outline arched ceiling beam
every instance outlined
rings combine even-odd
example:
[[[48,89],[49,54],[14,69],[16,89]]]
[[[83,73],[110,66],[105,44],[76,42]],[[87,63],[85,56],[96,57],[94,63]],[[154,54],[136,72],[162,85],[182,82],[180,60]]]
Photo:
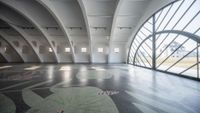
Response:
[[[90,50],[89,48],[90,52],[90,61],[92,64],[92,40],[90,30],[88,18],[86,13],[86,9],[84,5],[83,0],[78,0],[79,5],[82,11],[82,12],[84,19],[87,31],[87,34],[89,38],[89,44]]]
[[[1,37],[12,49],[16,51],[17,54],[20,58],[23,63],[25,60],[22,55],[21,53],[20,55],[20,53],[15,47],[13,43],[9,41],[6,37],[7,37],[7,35],[1,31],[0,32],[0,37],[1,35],[0,39]]]
[[[39,55],[39,54],[34,46],[29,39],[31,39],[27,37],[29,37],[29,35],[25,33],[22,29],[18,28],[18,27],[11,24],[10,24],[9,20],[5,17],[1,15],[0,14],[0,19],[6,23],[21,35],[22,37],[26,42],[33,50],[39,61],[40,62],[42,62],[42,60],[40,56]]]
[[[56,54],[56,50],[51,42],[52,41],[48,38],[50,37],[46,31],[40,26],[38,22],[34,20],[34,18],[28,13],[30,12],[28,12],[24,9],[22,8],[24,7],[18,7],[18,5],[16,5],[17,3],[16,1],[8,0],[1,0],[0,2],[4,4],[10,8],[14,9],[14,10],[20,14],[32,23],[42,34],[49,45],[52,49],[52,52],[55,57],[57,63],[58,61],[59,63],[58,59],[58,55]]]
[[[125,0],[119,0],[116,8],[114,14],[112,24],[110,37],[109,46],[109,50],[108,61],[110,61],[110,57],[111,53],[112,50],[111,50],[113,39],[116,26],[117,22],[117,18],[121,7],[124,1]]]
[[[74,63],[76,62],[75,59],[75,55],[74,48],[72,42],[72,41],[68,32],[63,21],[62,20],[59,16],[58,13],[51,2],[52,1],[46,0],[35,0],[39,2],[37,3],[40,3],[46,10],[47,8],[47,10],[53,17],[58,24],[61,29],[63,32],[65,36],[66,37],[72,51],[72,59]]]

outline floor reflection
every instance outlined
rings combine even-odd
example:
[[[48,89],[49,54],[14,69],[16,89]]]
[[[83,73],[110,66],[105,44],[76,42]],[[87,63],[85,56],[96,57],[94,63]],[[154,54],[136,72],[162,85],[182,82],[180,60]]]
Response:
[[[132,66],[130,65],[85,65],[45,64],[40,65],[36,64],[23,64],[17,65],[4,65],[0,66],[0,113],[77,113],[198,113],[200,109],[199,107],[200,103],[199,99],[200,95],[200,84],[199,82],[179,77]]]

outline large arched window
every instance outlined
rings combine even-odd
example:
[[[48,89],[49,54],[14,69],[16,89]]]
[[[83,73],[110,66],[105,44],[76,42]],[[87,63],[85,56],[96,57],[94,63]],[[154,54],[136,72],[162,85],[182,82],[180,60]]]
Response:
[[[161,9],[157,12],[144,23],[140,28],[134,37],[129,51],[128,59],[128,63],[137,66],[149,68],[169,73],[172,73],[180,75],[193,77],[200,78],[200,37],[200,0],[178,0]]]

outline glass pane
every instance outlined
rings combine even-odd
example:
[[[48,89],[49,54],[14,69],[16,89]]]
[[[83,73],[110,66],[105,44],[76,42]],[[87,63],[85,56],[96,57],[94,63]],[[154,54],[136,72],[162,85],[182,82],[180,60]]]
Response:
[[[159,70],[162,70],[171,72],[179,74],[183,74],[188,76],[197,77],[197,68],[195,64],[197,63],[197,59],[196,57],[197,51],[196,47],[197,47],[195,43],[197,43],[196,42],[186,37],[182,36],[179,35],[172,43],[168,42],[168,47],[157,60],[157,65]]]
[[[140,38],[140,39],[144,40],[147,36],[140,31],[138,34],[138,35]]]
[[[196,31],[195,35],[200,36],[200,27],[197,32]]]
[[[135,64],[139,66],[145,66],[142,62],[140,58],[139,59],[138,54],[135,59]],[[134,60],[134,59],[133,58],[133,60]]]
[[[159,18],[162,13],[163,10],[161,10],[155,14],[155,21],[157,22]]]
[[[140,59],[140,64],[144,64],[142,66],[148,67],[151,68],[152,64],[152,42],[151,42],[147,44],[146,42],[147,40],[143,43],[142,44],[139,49],[137,53],[137,59]],[[151,38],[150,38],[151,40],[153,39]],[[147,47],[148,44],[149,47]]]
[[[199,46],[198,49],[198,54],[199,52],[198,56],[199,66],[198,64],[199,68],[199,79],[200,77],[200,48]],[[200,46],[200,42],[199,45]]]
[[[178,63],[168,70],[168,71],[176,73],[180,73],[187,76],[197,77],[197,65],[194,65],[197,63],[196,54],[196,50],[194,51],[190,54],[187,56],[182,60]],[[185,71],[186,70],[188,71]]]
[[[176,39],[177,34],[172,34],[164,33],[166,34],[156,35],[157,40],[156,41],[156,48],[157,52],[156,50],[157,54],[158,55],[162,54],[160,53],[164,51],[164,50],[167,46],[168,44],[169,46],[170,42],[174,40],[175,37]]]
[[[138,51],[136,58],[138,61],[137,65],[141,66],[146,67],[146,66],[142,58],[143,57],[140,51]]]
[[[129,64],[133,64],[132,56],[130,56],[129,59]]]
[[[162,19],[165,19],[165,15],[166,15],[171,6],[170,4],[168,7],[167,5],[167,7],[163,9],[162,13],[158,19],[156,23],[156,28],[157,28],[163,23],[160,23],[164,20]]]
[[[148,29],[144,27],[141,29],[141,31],[143,34],[144,35],[147,37],[148,36],[152,34],[150,30],[149,32]]]
[[[144,23],[144,27],[149,30],[149,32],[153,33],[152,32],[152,24],[151,24],[147,22],[145,25]]]
[[[162,29],[163,29],[164,25],[165,26],[164,22],[168,19],[168,15],[171,10],[171,9],[173,5],[170,5],[169,8],[165,14],[163,18],[159,24],[157,25],[156,26],[156,31],[158,31]],[[157,23],[157,22],[156,21],[156,23]]]
[[[133,58],[134,56],[134,51],[130,51],[130,57]]]
[[[184,31],[192,33],[194,33],[198,30],[200,26],[200,21],[199,23],[200,17],[200,15],[198,15],[186,28]],[[199,34],[199,36],[200,36],[200,35]]]
[[[129,63],[133,64],[133,55],[134,57],[133,52],[135,51],[133,47],[133,45],[132,45],[129,55]]]
[[[174,60],[168,62],[164,62],[165,59],[169,58],[173,57],[171,58],[178,56],[174,54],[175,55],[172,55],[174,51],[178,48],[179,48],[179,47],[184,41],[188,39],[188,38],[185,37],[181,35],[177,36],[175,33],[175,35],[171,34],[168,36],[172,36],[174,37],[170,37],[166,39],[163,43],[163,46],[159,46],[161,47],[157,50],[158,52],[156,56],[158,57],[156,57],[157,59],[157,66],[159,67],[161,63],[163,63],[162,66],[168,66],[172,63],[170,62],[175,62],[175,59],[172,59]],[[160,43],[156,43],[157,46]]]
[[[197,78],[197,65],[195,65],[195,66],[188,70],[181,74],[183,75],[192,77]]]
[[[161,31],[165,29],[167,25],[171,20],[173,17],[174,14],[175,16],[177,9],[178,11],[178,9],[180,5],[183,1],[177,1],[179,2],[175,2],[172,6],[170,10],[164,20],[159,28],[155,28],[159,30],[156,31]]]
[[[186,11],[187,13],[187,10],[190,6],[192,4],[193,0],[185,0],[183,4],[182,4],[180,8],[172,19],[168,25],[166,29],[170,30],[174,28],[175,27],[178,22],[179,24],[179,20],[183,18],[180,18],[183,16]]]
[[[142,39],[137,35],[134,41],[134,44],[137,48],[139,45],[142,41]]]
[[[195,3],[195,4],[192,5],[192,6],[182,18],[179,23],[178,23],[174,29],[177,30],[182,30],[185,26],[189,26],[187,24],[191,22],[189,21],[193,21],[193,20],[196,16],[199,11],[200,8],[199,7],[200,5]]]

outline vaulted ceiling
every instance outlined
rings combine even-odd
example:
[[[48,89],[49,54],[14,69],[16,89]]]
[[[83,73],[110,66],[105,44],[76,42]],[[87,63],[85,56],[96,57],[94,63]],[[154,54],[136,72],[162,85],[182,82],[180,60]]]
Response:
[[[0,0],[0,41],[1,51],[0,60],[10,62],[51,62],[86,63],[119,63],[126,62],[127,49],[127,45],[138,25],[138,23],[147,11],[147,7],[157,0]],[[84,53],[82,49],[87,49]],[[66,52],[66,49],[71,51]]]

